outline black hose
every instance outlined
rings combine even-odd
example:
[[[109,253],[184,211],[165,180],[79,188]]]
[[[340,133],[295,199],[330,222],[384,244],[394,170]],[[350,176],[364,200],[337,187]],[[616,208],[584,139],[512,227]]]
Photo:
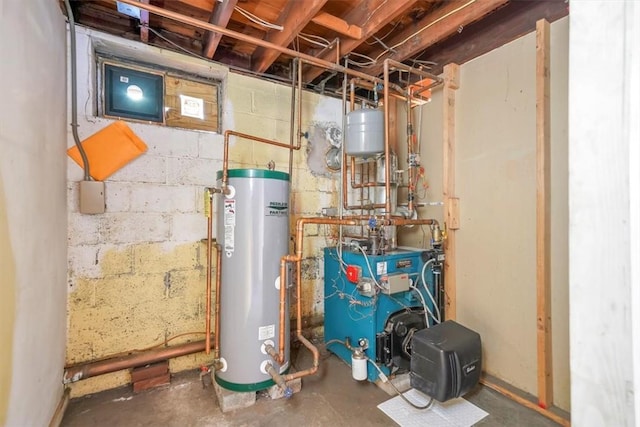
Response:
[[[72,132],[76,146],[77,146],[83,162],[84,172],[84,181],[91,181],[89,162],[85,151],[79,138],[77,130],[78,125],[77,120],[77,86],[76,53],[76,42],[75,21],[69,0],[64,0],[68,18],[70,33],[70,52],[71,58],[70,62],[71,78],[71,110],[72,120],[71,122]]]

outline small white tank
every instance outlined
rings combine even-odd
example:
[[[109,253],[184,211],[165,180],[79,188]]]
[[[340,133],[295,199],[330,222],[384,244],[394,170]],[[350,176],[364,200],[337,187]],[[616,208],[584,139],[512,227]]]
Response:
[[[384,152],[384,114],[382,110],[376,109],[363,109],[355,110],[347,114],[347,126],[345,150],[348,155],[356,157],[368,158]]]

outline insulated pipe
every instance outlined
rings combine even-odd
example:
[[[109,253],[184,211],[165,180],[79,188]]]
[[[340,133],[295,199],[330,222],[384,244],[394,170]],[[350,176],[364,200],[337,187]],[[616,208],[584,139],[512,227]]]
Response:
[[[346,68],[337,64],[317,58],[314,56],[298,52],[289,48],[260,39],[219,26],[159,7],[150,4],[135,0],[118,0],[121,3],[131,5],[157,15],[199,28],[216,33],[255,45],[274,50],[295,58],[299,58],[312,65],[330,70],[344,73],[370,81],[380,82],[380,79],[371,76],[365,73]],[[116,0],[112,0],[115,4]]]
[[[161,349],[112,358],[95,362],[78,365],[66,368],[63,377],[63,383],[67,384],[92,377],[149,364],[173,358],[201,352],[206,348],[206,340],[201,341],[191,342]]]

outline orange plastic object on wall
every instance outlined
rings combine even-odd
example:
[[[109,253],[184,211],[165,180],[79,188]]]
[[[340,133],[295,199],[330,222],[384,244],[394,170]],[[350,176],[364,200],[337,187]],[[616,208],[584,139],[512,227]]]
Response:
[[[104,180],[131,161],[139,156],[147,150],[146,144],[122,121],[116,121],[82,141],[82,146],[86,153],[88,159],[90,170],[90,174],[93,179],[100,181]],[[68,155],[81,167],[84,167],[78,147],[75,145],[67,150]]]

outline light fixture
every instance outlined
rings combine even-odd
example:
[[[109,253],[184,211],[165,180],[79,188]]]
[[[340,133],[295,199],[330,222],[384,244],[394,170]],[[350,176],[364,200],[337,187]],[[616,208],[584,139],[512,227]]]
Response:
[[[143,93],[142,89],[138,86],[132,84],[127,87],[126,92],[127,96],[132,100],[135,101],[139,101],[143,99]]]

